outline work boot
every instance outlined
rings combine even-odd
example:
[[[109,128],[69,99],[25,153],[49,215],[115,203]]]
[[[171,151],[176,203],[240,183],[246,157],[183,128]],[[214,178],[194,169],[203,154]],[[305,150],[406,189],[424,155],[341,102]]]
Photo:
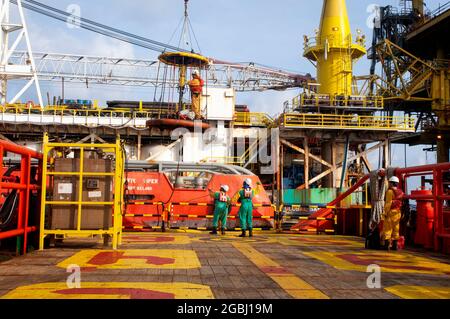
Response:
[[[252,229],[249,229],[249,237],[253,237]]]
[[[390,240],[386,240],[384,241],[383,250],[389,251],[390,249]]]
[[[225,235],[225,230],[223,227],[221,230],[221,235]]]
[[[244,230],[243,229],[241,235],[238,236],[240,237],[246,237],[246,231]]]
[[[392,245],[392,249],[393,251],[397,251],[398,249],[398,242],[397,240],[393,240]]]
[[[215,235],[217,235],[217,228],[213,228],[213,229],[210,233],[210,234]]]

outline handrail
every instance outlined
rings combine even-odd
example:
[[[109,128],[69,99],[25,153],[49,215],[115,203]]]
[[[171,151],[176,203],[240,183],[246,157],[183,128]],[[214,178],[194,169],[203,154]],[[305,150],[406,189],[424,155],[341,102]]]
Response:
[[[235,125],[254,126],[267,126],[273,123],[273,119],[266,113],[262,112],[235,112],[234,123]]]
[[[384,98],[380,96],[353,95],[347,96],[339,96],[327,94],[309,93],[303,93],[284,103],[285,107],[285,111],[291,109],[306,107],[341,107],[350,108],[373,109],[384,109]]]
[[[283,127],[303,127],[322,128],[345,129],[364,129],[383,130],[414,131],[415,127],[415,119],[408,116],[371,116],[349,115],[321,114],[295,113],[283,113]]]
[[[12,207],[9,209],[16,209],[17,215],[15,226],[5,231],[0,230],[0,240],[13,237],[23,236],[23,245],[21,248],[24,255],[27,251],[28,243],[28,234],[37,230],[37,225],[29,225],[29,219],[31,200],[30,191],[41,191],[38,182],[42,177],[41,169],[37,169],[35,177],[31,168],[33,160],[42,161],[43,155],[35,151],[8,141],[0,140],[0,168],[2,170],[6,159],[2,156],[8,152],[13,153],[19,156],[20,165],[17,170],[19,178],[18,181],[8,179],[8,176],[4,176],[4,172],[0,170],[0,193],[7,195],[4,190],[18,193],[19,203],[17,207]]]
[[[31,114],[51,115],[60,116],[64,115],[81,116],[96,116],[123,117],[126,115],[133,115],[136,117],[149,117],[157,113],[160,114],[168,114],[173,111],[169,109],[151,108],[145,108],[144,110],[99,108],[95,109],[84,109],[70,108],[66,106],[53,105],[42,108],[37,106],[33,107],[29,107],[25,104],[9,104],[0,106],[0,113]]]

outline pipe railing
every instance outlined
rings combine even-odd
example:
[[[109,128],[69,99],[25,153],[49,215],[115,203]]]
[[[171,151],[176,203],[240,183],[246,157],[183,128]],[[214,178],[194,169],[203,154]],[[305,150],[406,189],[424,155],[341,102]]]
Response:
[[[30,199],[30,192],[40,190],[41,169],[36,172],[37,176],[32,176],[32,159],[39,160],[39,167],[42,167],[42,154],[35,151],[8,141],[0,140],[0,194],[5,194],[12,190],[17,190],[18,194],[18,207],[13,209],[17,209],[17,220],[15,229],[0,231],[0,240],[23,235],[23,253],[27,252],[28,234],[37,230],[37,225],[29,225]],[[12,181],[8,176],[4,176],[4,163],[3,156],[6,151],[20,156],[20,167],[18,171],[18,180]],[[15,212],[9,212],[12,214]]]

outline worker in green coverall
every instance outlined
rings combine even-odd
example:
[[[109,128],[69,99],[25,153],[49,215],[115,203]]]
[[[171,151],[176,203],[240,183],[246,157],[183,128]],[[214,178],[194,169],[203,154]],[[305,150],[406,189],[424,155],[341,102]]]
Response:
[[[253,231],[253,197],[259,192],[252,189],[252,180],[248,177],[243,184],[243,188],[232,198],[236,200],[242,204],[239,210],[239,214],[240,224],[242,232],[238,237],[245,237],[247,228],[249,232],[249,237],[253,236],[252,229]]]
[[[221,234],[225,236],[225,232],[226,226],[228,213],[231,202],[231,200],[227,193],[229,189],[228,185],[221,185],[219,192],[214,192],[209,189],[210,195],[215,200],[215,204],[213,222],[213,229],[209,234],[217,234],[218,226],[220,220],[221,223]]]

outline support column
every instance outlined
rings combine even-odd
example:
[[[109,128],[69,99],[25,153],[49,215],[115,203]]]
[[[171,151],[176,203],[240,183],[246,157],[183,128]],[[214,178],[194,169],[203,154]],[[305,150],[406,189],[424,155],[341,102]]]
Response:
[[[388,139],[387,140],[386,138],[385,143],[383,146],[383,161],[382,166],[383,168],[387,168],[391,166],[390,157],[390,143]]]
[[[280,162],[280,190],[279,197],[280,203],[284,204],[284,200],[283,191],[284,187],[283,183],[284,173],[284,146],[282,145],[280,145],[280,155],[281,153]]]
[[[281,157],[283,156],[281,150],[281,144],[278,144],[278,146],[276,149],[276,157],[278,158],[276,174],[276,199],[277,207],[279,208],[281,205],[281,194],[280,179],[281,161],[282,163]]]
[[[446,138],[442,138],[437,140],[437,163],[443,163],[448,162],[450,161],[449,156],[449,142],[444,139]]]
[[[326,188],[334,188],[341,183],[340,182],[342,172],[342,168],[336,168],[336,163],[340,163],[344,161],[345,148],[345,144],[341,143],[337,143],[334,139],[333,141],[327,142],[322,145],[322,158],[333,165],[333,171],[331,175],[325,176],[322,180],[322,186]],[[329,168],[323,165],[322,170],[324,171]]]
[[[141,160],[141,150],[142,146],[141,139],[141,134],[140,130],[137,134],[137,160]]]
[[[7,65],[7,60],[6,58],[8,54],[9,45],[9,41],[8,32],[2,28],[0,28],[0,38],[1,60],[0,58],[1,65]],[[9,10],[10,3],[6,0],[2,0],[0,3],[0,8],[2,12],[5,12],[1,23],[6,25],[9,24],[9,19],[10,15]],[[0,104],[4,106],[7,102],[7,80],[6,76],[1,79],[0,94]]]
[[[303,147],[305,152],[304,157],[304,178],[305,188],[308,189],[309,189],[309,170],[310,172],[309,163],[309,151],[310,153],[309,146],[309,142],[307,137],[305,137],[303,141]]]
[[[446,80],[445,71],[441,70],[439,78],[439,103],[433,102],[433,108],[438,116],[438,129],[447,127],[449,125],[448,114],[448,105],[446,105],[449,97],[448,90],[448,80]],[[444,133],[444,130],[440,132],[441,138],[437,140],[436,147],[437,145],[437,163],[449,162],[449,150],[450,144],[447,138]],[[442,60],[446,57],[444,48],[442,43],[437,49],[436,58]],[[433,97],[435,100],[436,98],[434,95]]]

